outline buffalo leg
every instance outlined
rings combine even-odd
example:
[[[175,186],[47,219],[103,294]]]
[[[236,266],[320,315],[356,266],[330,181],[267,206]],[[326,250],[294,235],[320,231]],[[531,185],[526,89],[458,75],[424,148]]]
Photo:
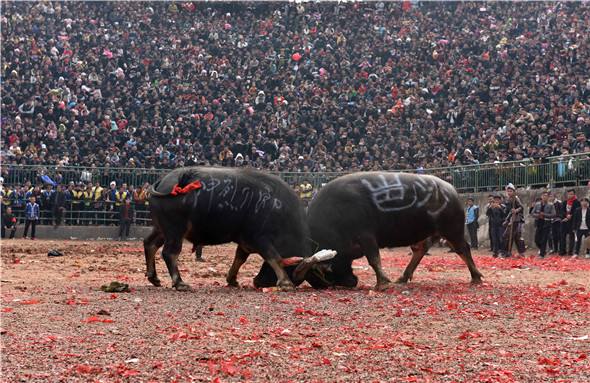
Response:
[[[269,287],[276,286],[277,279],[274,271],[267,262],[264,262],[259,272],[256,276],[253,281],[254,287],[259,288]]]
[[[363,238],[360,240],[361,248],[368,261],[369,264],[373,269],[376,275],[377,280],[377,284],[375,288],[378,290],[383,290],[391,287],[392,283],[390,279],[386,275],[383,270],[381,263],[381,259],[379,251],[379,247],[374,238]]]
[[[237,279],[237,275],[241,266],[245,263],[249,256],[249,253],[245,252],[239,245],[236,250],[235,256],[231,267],[227,275],[226,280],[229,286],[235,287],[239,287]]]
[[[274,271],[277,277],[277,286],[282,290],[288,290],[286,291],[294,290],[295,288],[281,264],[281,259],[280,255],[277,251],[272,244],[268,243],[264,246],[262,246],[261,254],[264,259],[271,267]]]
[[[463,239],[460,243],[450,241],[452,247],[455,251],[461,258],[466,264],[470,272],[472,280],[472,283],[476,284],[482,282],[481,278],[484,276],[479,272],[472,257],[472,256],[469,244]]]
[[[202,256],[203,248],[203,246],[201,245],[195,245],[193,249],[195,252],[195,260],[198,262],[205,262]]]
[[[412,257],[409,264],[404,271],[402,275],[396,282],[399,283],[406,283],[412,279],[415,270],[424,256],[427,250],[426,240],[424,240],[415,244],[411,246],[412,253]]]
[[[157,275],[155,264],[155,255],[158,250],[164,243],[164,239],[160,232],[155,229],[144,239],[144,250],[146,262],[146,275],[148,279],[153,285],[157,287],[161,286],[161,283]]]
[[[183,282],[180,276],[177,264],[177,260],[178,256],[181,251],[182,247],[182,239],[178,240],[168,240],[164,243],[164,247],[162,251],[162,255],[164,259],[171,277],[174,288],[179,291],[185,291],[191,289],[188,285]]]

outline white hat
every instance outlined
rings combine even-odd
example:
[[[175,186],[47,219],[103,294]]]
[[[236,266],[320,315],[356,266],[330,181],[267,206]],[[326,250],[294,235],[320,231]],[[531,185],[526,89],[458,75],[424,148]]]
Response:
[[[514,185],[511,183],[510,183],[506,186],[506,190],[510,189],[515,190],[516,190]]]
[[[116,186],[116,182],[114,181],[113,180],[110,184],[111,187]]]

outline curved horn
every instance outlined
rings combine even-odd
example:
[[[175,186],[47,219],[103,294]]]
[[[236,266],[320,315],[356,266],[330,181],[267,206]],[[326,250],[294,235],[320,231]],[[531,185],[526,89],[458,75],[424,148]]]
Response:
[[[313,266],[321,262],[329,260],[336,256],[337,252],[333,250],[321,250],[312,256],[304,259],[298,264],[294,272],[292,278],[294,283],[302,283],[305,279],[306,275],[310,270]]]

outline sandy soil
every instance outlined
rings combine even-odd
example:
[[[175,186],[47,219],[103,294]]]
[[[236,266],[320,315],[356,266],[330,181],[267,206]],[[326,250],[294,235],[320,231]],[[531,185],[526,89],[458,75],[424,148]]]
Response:
[[[470,286],[468,270],[456,255],[435,248],[419,267],[412,282],[381,293],[370,290],[376,279],[363,259],[354,268],[362,283],[359,289],[316,291],[304,286],[292,294],[252,288],[252,280],[261,262],[259,256],[252,256],[239,274],[242,289],[225,287],[225,275],[233,257],[233,245],[205,248],[206,263],[196,263],[186,245],[180,260],[182,278],[194,288],[190,293],[173,291],[163,261],[158,259],[158,271],[164,287],[152,287],[145,278],[143,250],[140,242],[15,241],[2,241],[1,311],[2,381],[11,382],[172,382],[304,381],[489,382],[590,382],[590,260],[559,258],[494,259],[484,252],[476,253],[476,263],[486,278],[482,286]],[[407,248],[381,252],[386,272],[393,278],[399,275],[409,260]],[[130,284],[130,293],[104,293],[99,288],[115,280]],[[59,248],[66,256],[48,259],[48,250]]]

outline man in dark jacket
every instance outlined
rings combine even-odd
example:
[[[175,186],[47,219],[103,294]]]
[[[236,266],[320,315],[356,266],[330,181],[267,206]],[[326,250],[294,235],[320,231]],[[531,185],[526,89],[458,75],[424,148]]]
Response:
[[[578,257],[580,250],[582,241],[587,237],[590,231],[590,213],[588,210],[588,208],[590,201],[588,198],[583,198],[581,201],[581,208],[575,211],[572,220],[572,226],[576,233],[576,240],[574,257]],[[590,250],[588,247],[586,250],[585,258],[590,258]]]
[[[574,214],[581,206],[580,202],[578,201],[574,189],[567,190],[568,197],[567,201],[564,203],[565,207],[565,217],[562,222],[561,231],[561,240],[560,255],[573,255],[574,245],[575,245],[574,240],[575,239],[574,232],[574,228],[572,224],[572,219]],[[566,251],[566,246],[567,248],[567,254]]]
[[[494,257],[498,257],[498,256],[502,250],[502,238],[504,215],[504,207],[501,196],[497,195],[493,197],[493,199],[487,210],[486,214],[489,220],[489,227],[491,247],[492,252]]]
[[[41,215],[41,219],[40,223],[43,224],[51,225],[52,221],[53,205],[52,207],[53,198],[54,200],[55,191],[52,184],[47,184],[46,189],[41,192],[41,198],[40,205]]]
[[[548,192],[543,192],[541,196],[541,200],[536,203],[533,208],[532,215],[535,220],[535,243],[539,250],[539,257],[544,258],[546,254],[546,250],[552,219],[556,216],[555,207],[549,200],[549,196]]]
[[[493,252],[492,241],[492,234],[491,225],[489,221],[489,215],[488,213],[494,201],[494,195],[489,195],[487,204],[485,206],[485,211],[486,215],[488,218],[488,237],[490,241],[490,247]]]
[[[556,216],[552,219],[551,224],[551,233],[549,242],[549,246],[552,250],[552,253],[557,254],[560,252],[561,244],[561,229],[562,221],[565,217],[565,211],[563,202],[560,200],[554,192],[552,192],[549,198],[549,202],[553,203],[556,212]]]
[[[126,240],[129,235],[130,227],[134,219],[134,210],[130,199],[125,199],[124,203],[119,207],[119,240]]]
[[[53,195],[53,199],[52,203],[54,222],[56,228],[61,225],[62,220],[64,213],[66,209],[66,194],[63,189],[63,185],[58,185],[56,191]]]
[[[524,224],[524,206],[516,194],[515,186],[511,183],[507,185],[506,190],[507,198],[505,202],[505,217],[503,225],[506,229],[504,232],[504,257],[511,257],[512,246],[512,242],[516,243],[519,255],[519,256],[524,257],[525,249],[525,245],[522,233]]]

